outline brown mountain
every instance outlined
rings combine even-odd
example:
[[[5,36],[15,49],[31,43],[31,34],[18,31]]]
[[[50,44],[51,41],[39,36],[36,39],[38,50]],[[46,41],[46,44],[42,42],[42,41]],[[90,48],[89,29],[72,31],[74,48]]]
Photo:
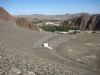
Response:
[[[15,23],[20,26],[26,28],[37,31],[39,31],[39,27],[34,25],[26,19],[22,18],[15,18],[11,16],[8,12],[1,7],[0,8],[0,20],[8,22],[8,21],[11,22]]]
[[[87,24],[87,25],[86,29],[89,30],[100,30],[100,15],[93,15],[89,20]]]
[[[83,30],[100,30],[100,15],[94,15],[90,17],[89,15],[85,14],[81,15],[80,17],[76,17],[71,19],[66,20],[60,24],[68,26],[74,26],[78,27]]]
[[[5,10],[1,7],[0,8],[0,20],[6,21],[9,22],[7,21],[14,22],[14,18]]]
[[[32,30],[39,31],[39,27],[34,25],[26,19],[24,18],[20,18],[16,20],[16,24],[22,27],[27,28]]]

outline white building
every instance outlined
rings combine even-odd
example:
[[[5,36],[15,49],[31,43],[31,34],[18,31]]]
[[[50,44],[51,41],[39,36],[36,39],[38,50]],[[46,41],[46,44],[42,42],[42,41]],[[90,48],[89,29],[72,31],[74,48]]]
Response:
[[[49,25],[55,24],[52,22],[47,22],[44,24]]]
[[[48,46],[48,43],[44,43],[43,46],[44,47],[51,49],[52,49],[52,48]]]

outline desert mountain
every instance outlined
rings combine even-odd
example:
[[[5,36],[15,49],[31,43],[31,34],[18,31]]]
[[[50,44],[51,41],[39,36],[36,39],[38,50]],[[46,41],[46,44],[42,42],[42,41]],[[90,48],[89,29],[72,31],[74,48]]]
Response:
[[[83,14],[79,17],[77,17],[66,20],[63,22],[62,21],[62,25],[71,26],[75,26],[81,28],[79,29],[88,30],[100,30],[100,15],[96,15],[90,16],[86,14]]]
[[[9,22],[7,21],[14,22],[14,18],[5,10],[1,7],[0,8],[0,20],[6,21]]]
[[[82,15],[83,14],[85,14],[92,15],[87,13],[82,13],[70,14],[66,13],[68,14],[55,15],[49,15],[37,14],[25,15],[13,15],[14,17],[18,17],[22,18],[22,17],[30,19],[38,18],[39,19],[48,19],[53,20],[54,19],[63,20],[75,17],[77,16],[78,17]]]
[[[26,19],[22,18],[15,18],[10,15],[6,10],[1,7],[0,8],[0,20],[8,22],[8,21],[11,22],[15,23],[20,26],[26,28],[33,30],[39,31],[39,27],[38,27],[34,25]]]
[[[16,24],[22,27],[27,28],[32,30],[39,31],[39,27],[34,25],[26,19],[24,18],[20,18],[16,20]]]

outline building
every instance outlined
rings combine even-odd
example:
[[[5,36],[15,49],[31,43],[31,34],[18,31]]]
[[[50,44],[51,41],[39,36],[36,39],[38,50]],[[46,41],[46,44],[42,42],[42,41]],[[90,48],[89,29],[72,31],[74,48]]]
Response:
[[[48,43],[44,43],[43,46],[43,47],[48,48],[52,50],[52,48],[48,46]]]
[[[53,25],[55,23],[51,22],[45,22],[45,25]]]

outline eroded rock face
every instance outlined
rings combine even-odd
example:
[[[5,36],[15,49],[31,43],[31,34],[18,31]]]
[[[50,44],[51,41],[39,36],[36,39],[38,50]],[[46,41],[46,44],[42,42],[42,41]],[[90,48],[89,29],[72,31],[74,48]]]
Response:
[[[1,7],[0,8],[0,20],[6,21],[9,22],[7,21],[11,22],[14,22],[15,21],[13,17],[5,10]]]
[[[83,30],[100,30],[100,15],[95,15],[91,16],[91,17],[85,14],[84,14],[79,17],[74,18],[67,20],[66,19],[63,23],[62,21],[62,25],[70,26],[74,26],[78,27]]]
[[[100,30],[100,15],[93,15],[89,20],[87,24],[87,25],[86,29],[89,30]]]
[[[87,15],[84,14],[77,19],[77,23],[76,27],[78,25],[79,28],[85,30],[86,29],[87,23],[90,17]]]
[[[39,31],[39,27],[34,25],[26,19],[24,18],[20,18],[16,20],[16,24],[22,27],[27,28],[32,30]]]

